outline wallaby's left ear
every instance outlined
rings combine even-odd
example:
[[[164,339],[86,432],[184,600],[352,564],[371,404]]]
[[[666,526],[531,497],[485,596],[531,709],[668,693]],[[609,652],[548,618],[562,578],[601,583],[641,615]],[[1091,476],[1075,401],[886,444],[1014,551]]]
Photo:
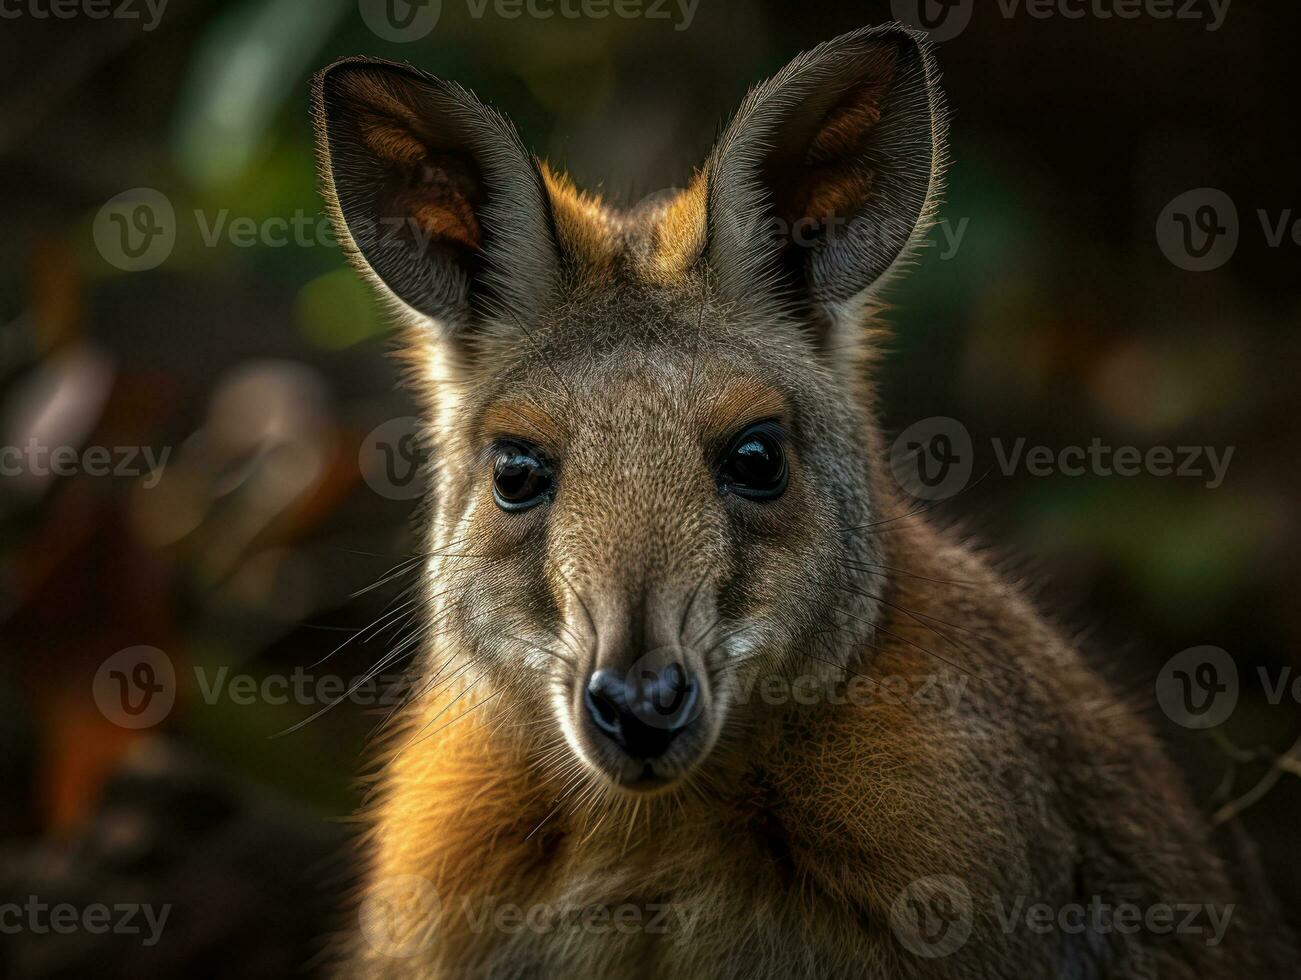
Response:
[[[866,298],[927,230],[937,202],[943,169],[945,116],[936,67],[923,36],[895,24],[845,34],[803,54],[748,95],[701,173],[706,186],[708,231],[706,257],[724,290],[740,301],[762,295],[806,305],[835,319],[836,307]]]
[[[352,261],[419,319],[429,318],[438,336],[455,344],[473,337],[484,322],[483,312],[507,312],[522,320],[532,319],[555,298],[559,263],[548,198],[537,162],[527,153],[510,123],[461,87],[405,65],[357,57],[337,62],[315,76],[312,105],[323,190],[340,242]]]

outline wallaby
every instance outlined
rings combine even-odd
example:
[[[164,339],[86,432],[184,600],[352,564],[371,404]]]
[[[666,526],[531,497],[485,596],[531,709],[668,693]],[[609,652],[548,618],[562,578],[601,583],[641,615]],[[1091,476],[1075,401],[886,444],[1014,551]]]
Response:
[[[1251,897],[1150,730],[1025,599],[954,535],[933,526],[897,484],[873,413],[882,288],[907,262],[934,219],[945,162],[946,116],[933,57],[922,35],[894,25],[852,32],[814,48],[751,91],[688,187],[625,212],[607,206],[528,153],[510,123],[458,85],[388,61],[345,59],[317,74],[312,101],[324,195],[346,252],[402,320],[404,357],[426,413],[432,487],[421,556],[423,644],[412,695],[395,720],[365,817],[367,872],[347,956],[347,975],[445,977],[1233,978],[1281,971],[1289,941],[1267,900]],[[885,682],[918,679],[952,696],[929,701]]]

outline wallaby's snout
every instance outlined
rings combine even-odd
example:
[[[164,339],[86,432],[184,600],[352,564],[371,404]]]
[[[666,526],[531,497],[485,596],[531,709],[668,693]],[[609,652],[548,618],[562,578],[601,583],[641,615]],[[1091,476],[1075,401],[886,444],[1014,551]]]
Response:
[[[721,706],[714,701],[707,662],[710,650],[704,636],[718,632],[717,626],[698,625],[711,611],[714,603],[703,597],[707,577],[690,590],[646,588],[631,596],[607,582],[585,605],[589,608],[594,635],[591,661],[572,678],[572,688],[563,723],[578,754],[621,789],[637,791],[656,790],[673,784],[705,756],[721,721]],[[633,549],[625,557],[629,572],[643,570],[644,555]]]
[[[698,625],[714,604],[701,598],[706,578],[690,591],[651,588],[630,596],[607,578],[583,605],[594,632],[591,661],[576,670],[561,725],[570,735],[573,747],[582,758],[620,788],[637,792],[669,787],[701,760],[710,747],[721,719],[713,700],[707,663],[708,645],[699,641],[718,630]],[[628,572],[641,571],[645,555],[633,550],[625,557]]]

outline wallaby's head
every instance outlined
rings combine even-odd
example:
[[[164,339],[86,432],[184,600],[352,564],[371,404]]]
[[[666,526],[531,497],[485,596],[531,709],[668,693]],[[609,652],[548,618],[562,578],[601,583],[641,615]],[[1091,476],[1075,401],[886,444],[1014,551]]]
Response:
[[[749,95],[688,188],[621,212],[581,193],[526,151],[511,124],[460,87],[405,66],[369,60],[343,60],[317,75],[314,102],[324,188],[343,244],[407,324],[407,353],[426,406],[434,469],[427,581],[428,676],[459,669],[483,678],[525,725],[543,726],[586,767],[630,793],[671,787],[701,763],[719,738],[761,722],[764,705],[737,696],[758,673],[825,675],[846,663],[856,626],[873,621],[882,572],[880,544],[864,526],[881,517],[886,481],[874,477],[881,449],[870,420],[866,332],[876,290],[924,232],[935,204],[941,166],[943,117],[934,66],[923,41],[898,26],[847,34],[800,57]]]

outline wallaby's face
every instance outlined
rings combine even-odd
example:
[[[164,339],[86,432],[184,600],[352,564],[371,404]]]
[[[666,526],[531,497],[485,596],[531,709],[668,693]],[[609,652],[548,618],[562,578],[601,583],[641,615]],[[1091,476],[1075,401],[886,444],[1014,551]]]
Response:
[[[461,89],[400,66],[344,61],[318,76],[315,107],[327,190],[344,242],[408,322],[409,357],[426,398],[436,466],[429,532],[427,680],[456,669],[485,676],[523,725],[543,726],[582,765],[625,792],[659,792],[703,765],[717,740],[762,722],[764,700],[744,696],[757,674],[825,674],[845,661],[846,637],[873,618],[882,565],[874,539],[860,527],[878,518],[871,474],[879,464],[855,351],[871,289],[914,241],[934,204],[941,115],[929,57],[912,35],[891,27],[847,36],[808,54],[751,94],[696,181],[675,197],[623,214],[580,195],[524,152],[509,125]]]
[[[858,605],[836,589],[850,516],[867,493],[861,438],[844,395],[794,333],[786,346],[772,341],[772,324],[721,315],[698,289],[675,297],[630,292],[621,304],[603,302],[574,321],[543,322],[530,329],[540,350],[495,351],[441,434],[446,463],[439,472],[436,549],[444,549],[434,586],[444,588],[445,632],[452,631],[535,716],[548,716],[580,757],[622,786],[646,789],[667,785],[705,755],[733,710],[738,683],[761,664],[770,671],[829,617],[829,607]]]

